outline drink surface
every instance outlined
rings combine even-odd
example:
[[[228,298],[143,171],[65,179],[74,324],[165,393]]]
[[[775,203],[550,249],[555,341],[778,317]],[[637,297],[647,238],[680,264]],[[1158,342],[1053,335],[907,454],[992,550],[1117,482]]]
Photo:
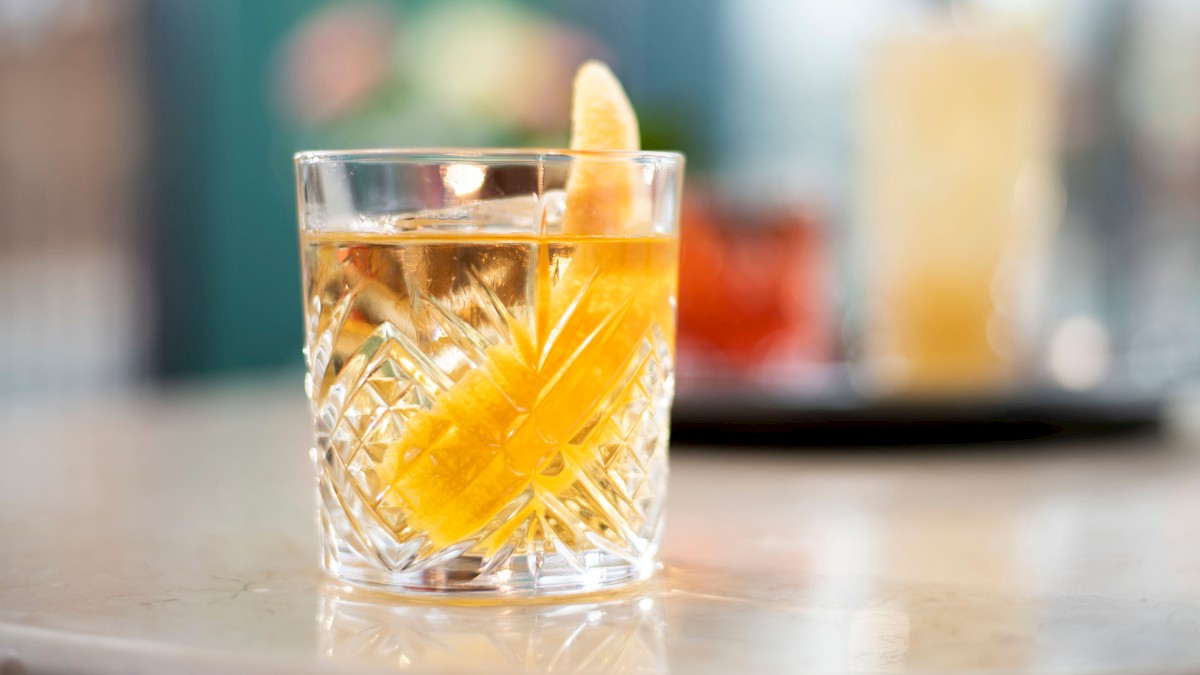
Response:
[[[306,233],[302,242],[310,374],[308,385],[316,416],[325,510],[346,513],[363,554],[399,571],[445,556],[470,555],[493,567],[515,556],[553,555],[584,567],[579,557],[595,550],[629,560],[643,559],[656,538],[666,474],[667,415],[672,394],[677,242],[668,237],[503,235],[413,232],[393,234]]]

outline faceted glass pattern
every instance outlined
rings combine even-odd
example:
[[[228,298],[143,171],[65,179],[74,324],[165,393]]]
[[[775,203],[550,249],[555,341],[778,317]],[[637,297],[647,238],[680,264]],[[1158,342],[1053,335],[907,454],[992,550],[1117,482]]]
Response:
[[[489,208],[486,222],[473,221],[465,234],[461,217],[447,230],[436,212],[424,212],[397,233],[394,218],[362,218],[355,232],[302,231],[310,398],[313,405],[324,565],[333,575],[358,584],[411,592],[457,590],[488,594],[547,594],[593,590],[644,578],[651,573],[661,532],[666,491],[669,411],[674,389],[673,353],[677,242],[674,232],[597,237],[494,231],[512,228],[507,208]],[[543,212],[561,213],[560,192],[531,196]]]

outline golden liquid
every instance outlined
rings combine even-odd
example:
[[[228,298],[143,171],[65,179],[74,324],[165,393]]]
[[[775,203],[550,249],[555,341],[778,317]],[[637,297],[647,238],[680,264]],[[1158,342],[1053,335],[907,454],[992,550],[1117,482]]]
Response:
[[[384,525],[395,543],[411,542],[426,556],[459,544],[485,557],[500,551],[580,551],[598,546],[636,556],[656,526],[665,470],[666,410],[671,398],[677,241],[660,237],[307,234],[303,246],[311,398],[317,412],[318,441],[335,483],[344,464],[343,492],[372,513],[359,516]]]

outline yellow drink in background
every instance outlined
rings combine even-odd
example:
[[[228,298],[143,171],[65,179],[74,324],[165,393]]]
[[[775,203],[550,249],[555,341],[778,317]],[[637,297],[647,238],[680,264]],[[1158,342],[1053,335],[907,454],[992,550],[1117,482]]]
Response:
[[[867,82],[863,185],[868,272],[865,360],[874,383],[883,391],[918,394],[983,393],[1005,386],[1019,361],[1020,277],[1044,220],[1036,212],[1049,175],[1051,94],[1047,64],[1037,43],[1023,37],[973,37],[952,31],[889,39],[875,52]]]

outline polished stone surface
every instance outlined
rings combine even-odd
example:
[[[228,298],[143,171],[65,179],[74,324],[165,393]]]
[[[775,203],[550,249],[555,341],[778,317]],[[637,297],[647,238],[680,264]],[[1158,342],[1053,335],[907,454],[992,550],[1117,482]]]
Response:
[[[1200,440],[1179,431],[1164,438],[1013,445],[930,452],[776,451],[674,449],[664,572],[653,582],[619,594],[561,603],[480,606],[406,602],[349,591],[324,583],[318,570],[307,418],[298,378],[193,387],[89,403],[23,404],[0,412],[5,441],[0,447],[0,672],[147,672],[664,672],[1200,672]]]

